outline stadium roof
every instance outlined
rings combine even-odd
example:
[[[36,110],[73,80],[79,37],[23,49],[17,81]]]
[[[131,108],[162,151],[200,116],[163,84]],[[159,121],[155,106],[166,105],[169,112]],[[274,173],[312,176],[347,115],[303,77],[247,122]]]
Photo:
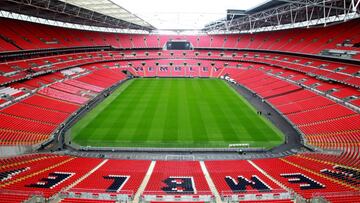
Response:
[[[191,34],[198,33],[218,34],[229,33],[248,33],[277,30],[299,27],[308,27],[318,25],[326,25],[333,22],[344,21],[360,17],[360,0],[238,0],[219,0],[215,1],[203,0],[153,0],[149,1],[141,0],[0,0],[0,17],[11,18],[52,25],[79,29],[108,32],[127,33],[143,33],[168,31],[185,34],[189,30]]]
[[[147,22],[125,9],[119,5],[109,0],[59,0],[82,8],[83,8],[102,14],[135,24],[146,27],[151,27],[151,25]]]
[[[277,30],[301,27],[307,27],[319,25],[325,25],[335,22],[344,21],[360,17],[360,0],[269,0],[258,6],[243,12],[228,12],[226,19],[220,19],[211,23],[207,24],[203,30],[204,32],[216,34],[227,33],[257,32]]]
[[[258,12],[259,12],[276,7],[284,4],[288,2],[280,0],[268,0],[266,1],[265,1],[261,4],[246,11],[247,14],[252,14]]]
[[[48,24],[57,26],[73,24],[73,28],[79,29],[88,26],[102,28],[111,28],[125,30],[136,30],[147,31],[155,29],[155,28],[140,18],[119,6],[107,0],[0,0],[0,13],[1,17],[4,17],[30,21],[45,23],[42,21],[51,21],[62,22],[60,23],[48,23]]]
[[[202,29],[207,24],[218,19],[225,17],[228,9],[236,9],[247,10],[268,1],[269,0],[215,0],[211,1],[207,0],[153,0],[149,1],[139,0],[113,0],[113,2],[118,4],[149,22],[158,29],[165,30],[181,30]]]

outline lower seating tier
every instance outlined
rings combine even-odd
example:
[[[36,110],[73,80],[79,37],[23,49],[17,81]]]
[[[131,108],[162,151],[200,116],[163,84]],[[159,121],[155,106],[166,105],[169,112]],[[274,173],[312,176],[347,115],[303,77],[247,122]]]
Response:
[[[98,158],[82,158],[64,155],[42,154],[35,154],[26,156],[0,159],[0,187],[0,201],[13,196],[13,202],[20,202],[34,195],[49,198],[57,194],[66,202],[97,202],[103,199],[113,202],[121,195],[127,195],[122,197],[133,199],[141,184],[145,185],[145,190],[140,192],[143,198],[149,195],[158,198],[168,195],[179,198],[183,195],[190,195],[194,198],[204,195],[212,195],[207,179],[211,179],[214,184],[215,188],[222,198],[232,198],[237,197],[239,202],[289,202],[294,198],[293,193],[309,199],[319,196],[335,201],[356,200],[359,195],[358,187],[360,179],[360,170],[313,158],[309,158],[304,155],[295,155],[282,158],[276,158],[249,160],[233,160],[205,161],[205,165],[198,161],[157,161],[102,159]],[[345,199],[339,192],[349,195]],[[207,172],[211,175],[205,178]]]

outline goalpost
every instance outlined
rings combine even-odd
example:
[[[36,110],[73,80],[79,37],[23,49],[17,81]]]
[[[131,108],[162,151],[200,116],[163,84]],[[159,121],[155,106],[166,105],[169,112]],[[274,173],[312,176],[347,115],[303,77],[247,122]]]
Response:
[[[247,143],[237,143],[233,144],[229,144],[229,146],[227,147],[232,148],[248,148],[251,146]]]

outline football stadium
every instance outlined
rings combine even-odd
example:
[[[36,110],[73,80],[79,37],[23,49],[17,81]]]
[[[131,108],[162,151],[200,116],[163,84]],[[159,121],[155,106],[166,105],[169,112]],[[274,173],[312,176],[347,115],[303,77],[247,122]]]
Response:
[[[159,203],[163,202],[204,203],[360,203],[360,0],[224,0],[220,1],[128,0],[1,0],[0,5],[0,203]]]

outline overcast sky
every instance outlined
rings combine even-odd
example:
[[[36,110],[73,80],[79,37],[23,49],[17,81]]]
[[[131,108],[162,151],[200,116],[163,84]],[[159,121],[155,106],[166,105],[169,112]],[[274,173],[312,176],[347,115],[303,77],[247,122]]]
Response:
[[[114,2],[148,22],[159,29],[201,29],[205,24],[225,17],[227,9],[231,9],[246,10],[256,6],[265,1],[266,0],[111,0]]]

